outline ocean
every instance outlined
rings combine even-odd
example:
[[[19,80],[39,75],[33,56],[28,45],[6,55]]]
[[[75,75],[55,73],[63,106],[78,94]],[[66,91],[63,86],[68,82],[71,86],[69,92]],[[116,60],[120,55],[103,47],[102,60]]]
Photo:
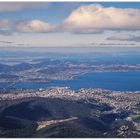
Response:
[[[122,91],[140,91],[140,72],[91,72],[93,73],[88,73],[77,77],[72,80],[55,80],[48,82],[44,83],[32,82],[22,82],[13,84],[11,83],[0,83],[0,88],[7,88],[24,89],[37,89],[41,88],[45,89],[51,87],[64,87],[66,86],[73,90],[77,90],[81,88],[100,88],[109,90]]]

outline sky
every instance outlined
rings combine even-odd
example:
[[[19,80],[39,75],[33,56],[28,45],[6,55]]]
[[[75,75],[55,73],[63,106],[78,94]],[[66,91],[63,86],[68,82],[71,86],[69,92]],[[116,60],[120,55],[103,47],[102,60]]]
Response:
[[[105,47],[109,46],[114,47],[140,47],[140,2],[0,2],[0,47]]]

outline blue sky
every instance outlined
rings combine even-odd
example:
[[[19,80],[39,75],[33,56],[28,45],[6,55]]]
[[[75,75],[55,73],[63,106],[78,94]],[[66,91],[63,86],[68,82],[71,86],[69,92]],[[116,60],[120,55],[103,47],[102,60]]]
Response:
[[[111,6],[123,8],[136,8],[140,9],[140,2],[51,2],[53,3],[49,3],[48,6],[42,8],[36,9],[25,9],[18,11],[8,12],[4,12],[0,13],[0,17],[1,19],[5,18],[10,19],[38,19],[46,21],[49,21],[51,23],[61,23],[72,11],[81,5],[86,4],[86,5],[95,4],[100,4],[104,6],[110,7]]]
[[[140,25],[137,24],[140,17],[140,11],[135,11],[135,9],[140,10],[140,2],[65,2],[61,2],[41,3],[31,4],[31,6],[27,3],[21,3],[16,5],[9,3],[4,3],[0,2],[0,31],[2,32],[0,35],[0,46],[18,46],[18,44],[22,46],[42,46],[47,47],[52,46],[73,46],[71,47],[78,46],[100,46],[105,45],[115,46],[113,45],[122,46],[140,46],[140,34],[139,30]],[[101,22],[101,26],[93,27],[94,23],[99,22],[100,25],[101,20],[98,19],[99,16],[108,17],[111,15],[107,14],[112,12],[115,12],[112,14],[117,15],[115,19],[111,19],[110,21],[119,19],[121,16],[130,20],[128,16],[130,11],[134,18],[133,26],[129,25],[129,26],[125,28],[125,22],[121,22],[117,25],[115,21],[116,26],[108,27],[111,23],[107,20],[107,25],[104,27]],[[97,8],[102,10],[102,13],[96,16],[97,15],[91,12],[96,8],[94,5],[101,5],[97,7]],[[81,13],[79,13],[77,9],[82,6],[84,4],[83,11],[83,17],[81,17]],[[77,17],[73,22],[72,16],[73,17],[78,14],[80,17],[80,25]],[[122,12],[125,8],[130,8],[134,10],[128,10],[123,13]],[[85,23],[89,15],[90,17],[89,22]],[[8,24],[6,23],[2,20],[8,20]],[[37,25],[45,27],[40,29]],[[109,8],[113,7],[116,9],[110,10]],[[72,11],[76,11],[74,15],[72,15]],[[33,20],[39,20],[36,22],[31,22]],[[6,41],[12,42],[7,44]],[[9,33],[2,33],[5,31]],[[62,25],[66,22],[66,25]],[[49,24],[49,28],[47,25],[45,24]],[[34,27],[28,27],[32,25]],[[53,30],[53,26],[57,26],[54,28]],[[25,22],[30,21],[30,23]],[[71,25],[73,27],[68,27]],[[84,15],[87,14],[87,17]],[[45,28],[45,31],[42,30]],[[97,21],[93,19],[97,19]],[[13,26],[13,22],[15,22]],[[88,30],[88,32],[85,31]]]

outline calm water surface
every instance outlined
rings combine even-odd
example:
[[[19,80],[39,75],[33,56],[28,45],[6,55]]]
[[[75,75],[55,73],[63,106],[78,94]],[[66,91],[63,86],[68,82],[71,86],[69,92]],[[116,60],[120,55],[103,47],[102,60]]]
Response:
[[[6,88],[8,87],[13,88],[17,88],[17,89],[21,88],[30,89],[47,88],[53,86],[61,86],[59,87],[67,86],[75,90],[82,88],[100,88],[112,90],[125,91],[140,91],[140,72],[95,72],[91,73],[88,73],[84,75],[76,77],[74,80],[69,80],[63,81],[61,80],[51,81],[47,83],[42,83],[24,82],[14,84],[6,83],[2,83],[0,84],[0,88]]]

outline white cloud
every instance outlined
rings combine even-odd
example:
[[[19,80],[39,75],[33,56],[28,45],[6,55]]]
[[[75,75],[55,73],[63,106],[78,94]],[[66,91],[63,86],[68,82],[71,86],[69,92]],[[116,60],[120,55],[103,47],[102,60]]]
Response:
[[[123,35],[119,35],[108,37],[107,40],[112,40],[125,41],[131,41],[140,42],[140,36],[130,35],[127,34]]]
[[[35,9],[33,8],[37,9],[36,8],[46,7],[48,4],[48,2],[0,2],[0,12],[8,12],[19,11],[23,9],[28,9],[26,8],[31,9],[29,8]]]
[[[2,19],[0,21],[0,33],[4,35],[9,35],[16,32],[21,33],[36,33],[57,32],[70,32],[78,34],[84,34],[101,33],[105,30],[121,30],[119,31],[125,30],[129,31],[127,30],[139,31],[140,29],[140,9],[129,8],[125,8],[105,7],[104,6],[97,4],[92,4],[88,5],[83,5],[76,9],[64,20],[63,24],[59,25],[60,26],[55,26],[43,21],[35,19],[33,20],[21,20],[17,21]],[[46,6],[47,3],[35,3],[29,2],[31,3],[23,2],[12,2],[10,5],[10,2],[1,2],[0,5],[0,11],[9,10],[13,11],[20,10],[22,9],[31,7],[32,8],[37,8],[41,6]]]
[[[38,20],[30,20],[28,21],[20,21],[15,24],[15,27],[14,27],[17,32],[32,33],[39,33],[39,32],[43,33],[48,32],[52,32],[53,31],[55,27],[54,26],[42,21]]]
[[[93,4],[89,5],[85,5],[81,6],[72,12],[65,20],[63,26],[63,30],[65,30],[73,32],[78,31],[82,33],[84,30],[84,34],[87,29],[87,33],[90,32],[96,33],[99,32],[106,30],[140,30],[140,9],[126,8],[125,8],[105,7],[101,5],[97,4]]]
[[[54,31],[56,27],[53,25],[48,24],[47,22],[42,22],[44,21],[33,19],[35,20],[25,20],[17,21],[11,20],[7,20],[3,19],[5,20],[0,20],[0,34],[5,35],[10,35],[14,33],[41,33],[52,32]]]

